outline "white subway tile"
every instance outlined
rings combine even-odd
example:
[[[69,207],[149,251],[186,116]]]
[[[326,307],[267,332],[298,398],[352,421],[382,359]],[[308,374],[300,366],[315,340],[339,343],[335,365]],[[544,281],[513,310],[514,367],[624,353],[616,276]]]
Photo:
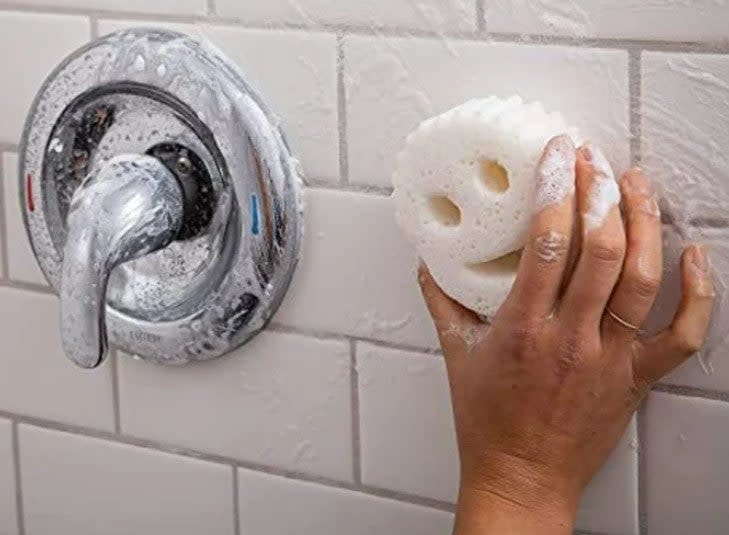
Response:
[[[663,383],[729,392],[729,295],[727,291],[729,268],[729,229],[705,229],[688,226],[682,228],[683,239],[673,227],[666,225],[663,232],[664,246],[664,269],[662,286],[645,328],[652,334],[668,326],[677,309],[681,293],[680,270],[680,257],[684,247],[690,243],[703,243],[707,248],[714,278],[717,297],[712,320],[705,345],[699,353],[692,357],[663,379]]]
[[[100,33],[104,34],[124,28],[144,26],[161,27],[207,38],[228,55],[241,69],[250,83],[262,96],[267,104],[280,119],[284,133],[291,142],[293,152],[301,161],[307,177],[321,181],[339,181],[339,141],[336,64],[337,56],[335,35],[326,33],[276,30],[254,30],[204,24],[178,24],[153,22],[101,20],[99,26]]]
[[[90,26],[87,18],[78,16],[21,13],[5,11],[0,11],[0,48],[3,52],[3,75],[0,87],[0,142],[15,144],[19,142],[23,125],[30,105],[46,77],[66,55],[89,40],[90,36]]]
[[[688,533],[700,533],[704,535],[722,535],[726,533],[729,522],[729,509],[727,505],[727,491],[729,487],[729,463],[725,462],[729,447],[729,404],[718,401],[678,396],[665,393],[652,393],[647,403],[645,423],[646,435],[646,469],[645,473],[647,526],[648,533],[664,535],[684,535]]]
[[[4,535],[18,535],[18,529],[16,487],[12,439],[12,425],[10,421],[4,419],[0,419],[0,533]]]
[[[177,535],[234,535],[232,471],[230,467],[137,447],[23,425],[19,429],[20,459],[26,534],[123,535],[134,534]]]
[[[19,6],[33,6],[67,8],[82,8],[109,11],[148,13],[156,13],[174,15],[192,14],[201,15],[206,13],[206,0],[155,0],[151,2],[147,0],[15,0],[13,3]]]
[[[660,185],[665,207],[676,220],[683,221],[695,218],[726,218],[726,208],[729,203],[729,131],[726,126],[729,115],[729,56],[719,55],[684,54],[647,52],[643,54],[642,69],[642,164]]]
[[[504,97],[519,93],[525,100],[540,100],[548,110],[561,111],[569,123],[578,126],[585,138],[601,145],[618,169],[624,169],[629,161],[629,108],[627,54],[622,51],[551,46],[409,38],[405,39],[353,36],[345,40],[345,71],[349,170],[351,182],[384,186],[390,184],[395,158],[408,134],[425,118],[443,112],[464,101],[493,94]]]
[[[637,426],[635,416],[631,421],[627,430],[607,461],[590,483],[582,497],[577,519],[577,528],[606,535],[639,535],[638,502],[638,447]]]
[[[48,286],[47,282],[35,259],[24,225],[21,211],[18,172],[18,156],[14,153],[5,153],[3,157],[4,201],[9,274],[8,275],[11,280],[31,283]]]
[[[173,368],[150,364],[122,355],[119,361],[121,420],[122,431],[130,435],[235,458],[245,461],[344,480],[351,480],[352,472],[350,369],[349,345],[341,341],[323,341],[292,334],[265,332],[229,356],[208,362]]]
[[[622,38],[646,40],[650,39],[688,41],[720,40],[729,37],[726,21],[729,16],[729,5],[722,1],[710,0],[664,0],[657,2],[626,0],[582,0],[578,2],[566,2],[562,0],[482,0],[485,4],[485,17],[487,29],[491,32],[550,35],[574,37]]]
[[[74,365],[65,355],[61,347],[57,297],[7,288],[0,288],[0,339],[2,343],[2,372],[0,376],[0,409],[25,415],[93,428],[113,430],[113,409],[111,368],[108,362],[94,370],[83,370]]]
[[[451,513],[367,495],[362,493],[303,482],[241,469],[238,473],[239,492],[240,528],[242,534],[288,535],[295,533],[299,535],[396,535],[407,534],[430,535],[443,535],[452,531],[453,517]]]
[[[376,28],[383,27],[395,27],[427,30],[440,32],[451,30],[475,30],[477,21],[475,1],[471,0],[423,0],[416,2],[400,0],[369,0],[364,2],[346,1],[334,2],[330,0],[272,0],[262,1],[216,0],[217,11],[220,15],[238,17],[246,22],[265,23],[286,23],[310,25],[326,24],[363,26]]]
[[[438,347],[437,337],[417,286],[415,257],[412,249],[402,237],[395,224],[390,198],[367,194],[317,189],[308,189],[305,212],[305,241],[300,262],[293,283],[275,320],[292,326],[346,334],[427,348]]]
[[[362,482],[368,485],[453,503],[457,495],[459,465],[449,390],[444,363],[441,357],[387,349],[369,344],[357,344],[357,369],[359,381],[359,406],[362,471]]]
[[[368,344],[357,344],[357,368],[359,380],[361,453],[363,483],[373,486],[450,502],[456,502],[458,484],[458,458],[447,378],[443,361],[437,357],[416,353],[383,348]],[[577,521],[578,528],[611,535],[638,535],[637,486],[637,440],[635,422],[631,421],[629,428],[604,467],[590,484],[583,498]]]

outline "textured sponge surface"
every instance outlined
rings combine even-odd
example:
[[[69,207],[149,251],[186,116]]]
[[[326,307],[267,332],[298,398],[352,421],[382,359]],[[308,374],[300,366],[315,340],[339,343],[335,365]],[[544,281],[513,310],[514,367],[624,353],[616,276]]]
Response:
[[[516,96],[505,99],[492,97],[470,101],[443,114],[424,121],[408,138],[399,156],[393,179],[393,196],[398,224],[415,247],[441,288],[454,299],[483,316],[492,316],[504,300],[514,280],[532,213],[536,194],[535,169],[547,140],[565,132],[578,142],[577,130],[568,127],[560,113],[547,113],[540,103],[526,103]]]

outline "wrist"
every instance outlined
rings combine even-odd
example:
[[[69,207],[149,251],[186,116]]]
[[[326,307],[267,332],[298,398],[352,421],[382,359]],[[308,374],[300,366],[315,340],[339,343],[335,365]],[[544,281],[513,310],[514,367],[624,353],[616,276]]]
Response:
[[[546,466],[506,454],[490,454],[488,460],[480,459],[477,471],[464,471],[461,478],[455,535],[519,534],[562,535],[571,534],[580,494],[573,485]]]

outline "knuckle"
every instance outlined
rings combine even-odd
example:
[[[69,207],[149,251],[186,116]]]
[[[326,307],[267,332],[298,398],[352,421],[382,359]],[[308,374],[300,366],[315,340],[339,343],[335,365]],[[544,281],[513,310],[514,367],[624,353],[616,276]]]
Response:
[[[628,287],[632,294],[640,298],[651,298],[656,296],[659,291],[661,283],[661,279],[660,275],[636,274],[628,277]]]
[[[622,262],[625,251],[625,243],[624,239],[619,239],[612,237],[599,237],[587,242],[586,249],[587,254],[597,262],[613,266]]]
[[[676,346],[680,353],[687,355],[693,354],[699,351],[702,347],[704,343],[704,337],[695,333],[685,332],[674,333]]]
[[[551,264],[559,261],[567,256],[569,249],[569,241],[566,236],[556,231],[551,230],[538,236],[534,240],[532,246],[539,263],[544,264]]]

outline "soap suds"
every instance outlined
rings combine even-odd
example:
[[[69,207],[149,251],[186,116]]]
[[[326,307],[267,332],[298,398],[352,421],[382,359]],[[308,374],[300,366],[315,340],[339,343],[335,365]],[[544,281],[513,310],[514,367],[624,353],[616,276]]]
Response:
[[[660,219],[660,210],[656,194],[653,194],[652,196],[644,200],[644,202],[640,204],[639,210],[648,215],[657,219]]]
[[[617,182],[616,182],[614,173],[607,159],[600,148],[590,145],[586,147],[592,155],[592,162],[595,172],[595,176],[591,191],[588,198],[588,209],[583,215],[584,228],[586,232],[601,227],[611,210],[619,204],[621,196]]]
[[[576,157],[574,144],[568,135],[561,135],[550,142],[537,170],[537,187],[535,203],[535,211],[539,212],[548,206],[559,203],[575,191],[575,167]]]
[[[482,340],[485,332],[483,326],[465,326],[467,327],[460,326],[452,322],[444,334],[447,335],[453,336],[461,340],[464,344],[469,355],[477,345],[478,346]]]
[[[534,250],[538,257],[544,261],[549,263],[553,263],[564,257],[568,249],[569,244],[566,236],[555,231],[550,230],[546,234],[536,237],[534,244]]]

